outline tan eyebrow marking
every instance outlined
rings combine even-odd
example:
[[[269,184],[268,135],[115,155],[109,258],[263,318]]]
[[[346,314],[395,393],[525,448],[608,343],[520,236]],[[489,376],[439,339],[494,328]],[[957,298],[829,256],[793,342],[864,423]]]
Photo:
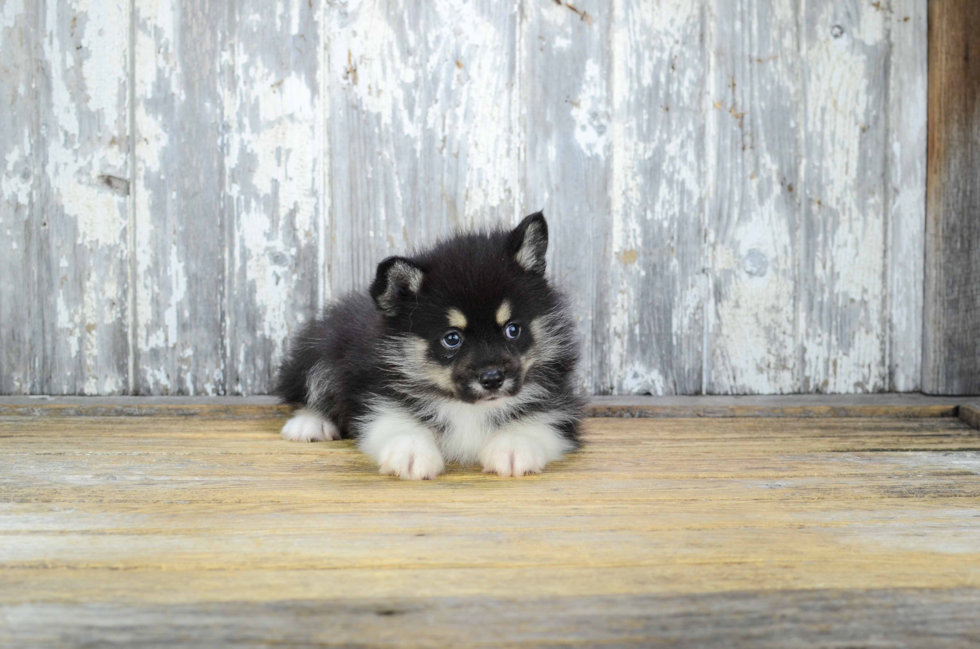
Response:
[[[505,299],[501,304],[496,313],[496,321],[500,326],[504,326],[510,319],[512,315],[510,301]]]
[[[450,308],[447,313],[448,322],[450,326],[460,329],[465,329],[468,323],[467,319],[463,313],[457,308]]]

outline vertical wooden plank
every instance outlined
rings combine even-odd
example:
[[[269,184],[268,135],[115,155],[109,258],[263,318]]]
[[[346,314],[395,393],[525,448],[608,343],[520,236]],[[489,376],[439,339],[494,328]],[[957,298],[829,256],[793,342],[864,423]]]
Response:
[[[43,317],[31,324],[43,333],[38,391],[46,394],[115,394],[128,390],[128,249],[127,234],[129,182],[129,48],[130,0],[50,0],[38,4],[41,45],[37,86],[40,125],[36,159],[39,182],[34,214],[38,243],[38,296]]]
[[[522,100],[525,111],[526,158],[523,165],[525,211],[543,210],[549,221],[551,244],[548,272],[568,294],[582,343],[580,370],[581,389],[591,393],[596,383],[596,355],[593,350],[596,268],[608,258],[602,221],[610,212],[610,175],[612,106],[610,100],[610,31],[612,12],[608,3],[595,1],[569,3],[533,0],[524,5],[526,16],[523,38],[522,67]]]
[[[377,264],[384,256],[402,252],[456,228],[512,219],[519,185],[517,176],[516,89],[515,51],[517,20],[514,4],[456,0],[425,3],[367,1],[332,4],[329,11],[330,173],[331,235],[328,250],[331,296],[363,285],[373,274]]]
[[[229,130],[225,165],[229,268],[226,279],[227,310],[227,391],[231,394],[261,394],[270,392],[284,343],[292,330],[316,312],[320,299],[319,240],[322,216],[320,198],[323,188],[323,124],[320,103],[320,28],[321,6],[320,1],[250,0],[235,3],[230,48],[234,74],[225,78],[225,105]]]
[[[33,288],[37,283],[34,222],[32,217],[38,189],[38,179],[34,163],[38,134],[38,111],[35,61],[40,45],[37,39],[38,8],[36,3],[25,0],[6,0],[0,18],[0,105],[5,109],[0,123],[0,257],[0,394],[29,394],[37,389],[34,337],[35,329],[41,325]]]
[[[598,374],[594,383],[596,391],[639,394],[694,394],[702,392],[703,306],[706,289],[702,240],[704,212],[703,161],[704,151],[704,2],[644,2],[640,0],[622,0],[613,3],[612,60],[611,188],[608,212],[603,204],[577,216],[584,222],[611,214],[604,228],[604,248],[580,253],[569,264],[581,264],[586,254],[596,255],[594,361]],[[567,224],[570,239],[576,231],[580,225]],[[573,193],[568,199],[586,204],[583,198]],[[602,178],[598,170],[589,170],[589,177]]]
[[[926,227],[924,348],[922,381],[924,392],[938,394],[980,394],[980,173],[980,41],[980,5],[972,0],[945,0],[929,2],[929,103],[927,221]]]
[[[290,0],[248,4],[170,0],[136,0],[137,182],[129,186],[129,1],[69,0],[29,3],[8,0],[0,18],[0,92],[13,108],[0,127],[0,229],[6,236],[0,272],[33,280],[0,290],[0,392],[114,393],[126,390],[128,346],[132,337],[138,393],[265,392],[286,334],[327,297],[365,282],[379,259],[462,226],[517,219],[521,212],[544,208],[553,225],[552,273],[570,289],[585,341],[583,388],[600,392],[745,392],[913,390],[919,386],[924,274],[929,273],[924,382],[936,391],[967,391],[976,374],[976,236],[949,214],[975,212],[974,188],[931,193],[929,253],[937,263],[923,270],[925,1],[802,3],[787,0],[692,3],[621,1],[610,6],[554,2],[505,3],[385,4],[375,0],[323,6]],[[971,165],[936,151],[970,149],[971,102],[955,79],[932,97],[933,108],[954,116],[933,136],[931,187],[945,188],[949,178],[970,178]],[[932,49],[951,59],[948,75],[970,75],[962,53],[971,32],[957,31],[972,18],[944,5],[937,15],[957,29],[941,31]],[[137,244],[134,329],[127,329],[129,237]]]
[[[520,205],[518,59],[519,0],[490,3],[475,1],[450,0],[423,4],[422,22],[417,28],[425,58],[416,93],[420,120],[418,135],[420,142],[416,182],[419,186],[419,211],[424,221],[424,236],[428,240],[451,233],[458,229],[472,229],[501,223],[515,223],[526,214],[516,213]]]
[[[710,189],[706,229],[711,285],[705,355],[706,392],[725,394],[798,392],[800,388],[797,359],[797,273],[799,262],[801,131],[799,104],[802,100],[798,3],[794,0],[709,0],[708,58],[709,82],[707,184]]]
[[[884,391],[888,384],[888,367],[885,354],[888,331],[885,304],[885,225],[886,65],[888,46],[885,26],[887,7],[881,3],[838,0],[806,4],[802,16],[804,36],[801,49],[804,76],[805,158],[802,183],[803,207],[799,293],[801,391],[835,393]]]
[[[331,296],[338,296],[368,281],[372,266],[385,256],[407,248],[421,233],[421,216],[417,213],[415,176],[411,173],[417,163],[414,131],[420,117],[415,113],[417,74],[421,67],[417,26],[419,8],[413,3],[394,2],[389,5],[372,0],[331,5],[328,18],[330,118],[331,238],[327,246]]]
[[[225,134],[223,89],[230,66],[227,43],[230,5],[223,0],[135,0],[136,180],[135,192],[136,298],[135,365],[138,370],[134,390],[140,394],[225,394],[224,334],[225,220]]]
[[[892,0],[888,14],[890,50],[888,68],[888,82],[886,163],[887,171],[886,217],[888,225],[887,254],[888,352],[888,390],[900,392],[919,390],[921,376],[924,269],[926,162],[928,63],[927,14],[928,0]]]

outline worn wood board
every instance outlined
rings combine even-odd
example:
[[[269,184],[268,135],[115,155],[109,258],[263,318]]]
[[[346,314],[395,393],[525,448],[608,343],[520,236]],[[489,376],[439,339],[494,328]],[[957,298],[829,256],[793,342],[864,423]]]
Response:
[[[917,646],[963,646],[980,634],[974,610],[980,593],[978,432],[956,419],[590,419],[584,450],[530,478],[501,479],[454,466],[436,482],[410,483],[377,475],[375,467],[349,443],[289,444],[275,434],[283,419],[222,420],[203,418],[4,418],[0,419],[0,612],[0,642],[10,646],[150,642],[248,646],[277,642],[432,646],[465,643],[536,646],[557,641],[634,646],[669,638],[684,646],[724,637],[730,646],[901,643],[915,637]]]
[[[922,373],[923,391],[936,394],[980,394],[980,180],[977,173],[980,157],[980,62],[975,54],[980,23],[980,6],[968,0],[948,1],[929,4],[929,108],[928,215],[926,230],[925,328]]]
[[[543,208],[552,225],[550,273],[568,292],[581,335],[581,390],[594,394],[860,393],[919,390],[922,353],[926,93],[926,0],[798,4],[789,0],[568,2],[551,0],[402,2],[117,0],[97,6],[85,0],[7,1],[0,24],[0,84],[11,115],[0,124],[0,230],[7,237],[0,269],[0,393],[204,395],[268,393],[288,334],[343,292],[363,287],[384,255],[405,252],[461,228],[514,223],[523,214]],[[947,301],[949,331],[971,332],[968,272]],[[972,381],[968,335],[956,333],[963,346],[935,339],[933,357],[944,349],[952,375]]]
[[[600,352],[606,337],[595,332],[596,292],[608,292],[610,287],[597,277],[595,271],[610,260],[605,227],[609,221],[595,216],[610,214],[610,129],[612,122],[610,88],[612,3],[588,0],[574,3],[552,2],[525,2],[525,18],[520,50],[524,157],[521,168],[524,212],[543,210],[549,221],[549,271],[568,296],[570,309],[581,336],[580,388],[589,393],[595,389],[596,364],[608,356]]]
[[[957,411],[960,418],[969,425],[978,430],[980,430],[980,403],[976,402],[965,404],[959,406]]]
[[[645,647],[654,646],[694,647],[799,648],[818,646],[863,646],[867,642],[886,647],[966,647],[980,642],[974,619],[980,591],[968,588],[937,591],[933,589],[768,591],[721,594],[638,596],[557,596],[530,600],[481,597],[425,599],[378,598],[357,600],[305,600],[270,603],[236,602],[211,604],[157,605],[102,604],[79,607],[68,604],[38,604],[7,608],[18,625],[0,638],[11,645],[29,637],[35,647],[65,647],[59,629],[77,628],[77,642],[108,642],[109,632],[91,624],[93,619],[128,619],[140,633],[140,643],[146,646],[172,646],[193,637],[193,643],[211,647],[263,647],[271,645],[351,646],[370,638],[372,646],[470,646],[481,647],[590,646]],[[124,632],[111,635],[123,643],[130,637]],[[51,619],[60,620],[56,628],[46,623]]]
[[[917,0],[892,0],[886,13],[890,50],[888,65],[886,168],[886,223],[888,228],[885,253],[887,261],[886,291],[888,331],[887,354],[890,391],[912,391],[921,389],[924,293],[925,289],[924,262],[926,205],[925,201],[927,145],[928,51],[920,45],[928,40],[928,3]]]
[[[0,228],[4,241],[0,248],[0,295],[0,391],[4,394],[30,394],[42,391],[38,381],[43,329],[39,326],[41,315],[36,293],[38,285],[38,237],[35,218],[39,179],[34,151],[39,144],[39,102],[34,89],[37,73],[36,62],[39,50],[37,24],[39,17],[37,5],[31,5],[5,16],[0,26],[0,96],[5,107],[3,120],[0,124],[0,154],[5,162],[0,169]]]
[[[703,38],[707,19],[703,2],[614,2],[611,66],[612,119],[607,137],[611,140],[609,193],[610,213],[600,232],[604,232],[602,256],[597,258],[596,325],[593,329],[598,374],[592,388],[598,394],[695,394],[705,392],[703,359],[704,311],[707,300],[704,245],[705,159],[704,90],[706,75]]]
[[[587,417],[672,418],[697,417],[718,418],[741,417],[890,417],[899,418],[954,417],[970,406],[955,397],[933,397],[905,394],[829,396],[824,395],[669,397],[593,397],[585,408]],[[122,416],[188,416],[250,418],[289,415],[291,408],[281,404],[273,397],[0,397],[0,416],[81,417]]]
[[[229,47],[233,34],[228,5],[220,0],[137,0],[134,6],[135,98],[135,145],[134,222],[133,317],[131,321],[133,380],[129,391],[136,394],[223,394],[226,390],[227,353],[224,334],[227,312],[225,295],[227,203],[225,112],[231,89]]]
[[[707,173],[711,187],[706,226],[711,286],[705,340],[705,386],[708,393],[774,393],[796,390],[802,379],[798,353],[806,335],[801,328],[800,262],[803,254],[801,247],[802,162],[807,152],[802,128],[803,64],[800,58],[800,19],[798,2],[711,2],[711,12],[718,17],[706,32],[711,105],[707,115]]]

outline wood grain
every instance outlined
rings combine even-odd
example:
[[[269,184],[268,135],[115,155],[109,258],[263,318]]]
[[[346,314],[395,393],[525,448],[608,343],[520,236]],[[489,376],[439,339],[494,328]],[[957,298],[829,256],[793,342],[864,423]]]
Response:
[[[937,394],[980,394],[980,229],[980,184],[976,171],[980,162],[980,91],[980,63],[977,56],[977,34],[980,29],[980,6],[967,0],[946,1],[929,4],[929,143],[925,272],[925,332],[923,354],[923,391]]]
[[[131,158],[129,31],[110,28],[130,25],[131,3],[127,0],[90,3],[85,0],[49,0],[45,7],[43,51],[45,64],[37,80],[42,109],[40,126],[46,147],[39,148],[37,164],[42,173],[38,198],[38,284],[42,313],[43,349],[40,367],[41,392],[52,394],[116,394],[128,391],[129,354],[128,291],[128,228],[132,219],[129,201]]]
[[[5,237],[0,263],[0,394],[210,395],[267,393],[289,332],[344,292],[362,288],[380,260],[464,228],[513,223],[525,213],[543,208],[553,231],[548,272],[568,292],[581,335],[581,390],[591,394],[864,393],[919,390],[923,374],[955,382],[937,392],[978,392],[973,231],[933,219],[930,234],[930,271],[930,327],[923,329],[927,0],[803,3],[780,0],[616,0],[612,3],[556,0],[396,2],[121,0],[7,0],[0,23],[0,90],[6,117],[0,125],[0,231]],[[972,178],[969,161],[935,160],[933,177]],[[935,108],[960,117],[972,119],[970,97],[951,94]],[[972,213],[970,191],[948,205],[942,214]],[[944,30],[933,46],[954,53],[957,30]],[[933,143],[968,141],[951,130]],[[939,19],[971,26],[943,7]],[[923,330],[932,349],[923,369]]]
[[[933,648],[971,646],[980,641],[975,618],[980,592],[970,588],[953,590],[909,589],[855,591],[824,589],[685,595],[552,597],[523,600],[506,597],[437,598],[423,601],[388,598],[349,600],[308,600],[268,603],[237,602],[209,604],[159,605],[102,604],[79,607],[68,604],[35,604],[7,609],[18,618],[16,626],[5,631],[0,625],[0,641],[12,645],[30,640],[35,646],[59,647],[65,644],[59,633],[70,627],[78,644],[106,643],[111,640],[104,626],[92,626],[92,619],[128,619],[139,629],[141,643],[150,646],[171,646],[186,642],[190,632],[201,646],[266,647],[272,645],[357,646],[369,638],[372,646],[459,646],[490,647],[577,646],[647,647],[660,644],[672,646],[794,649],[818,646],[872,646]],[[111,639],[124,642],[130,637],[125,633],[113,633]]]
[[[703,392],[703,356],[705,283],[703,239],[704,177],[703,161],[705,141],[703,94],[705,67],[702,42],[706,16],[703,2],[666,2],[614,1],[612,80],[613,104],[611,167],[609,194],[611,212],[600,231],[604,233],[604,252],[593,261],[599,264],[595,290],[596,325],[593,329],[597,377],[593,391],[598,394],[695,394]]]
[[[594,333],[597,292],[608,295],[611,287],[596,270],[611,259],[604,220],[595,217],[610,214],[610,168],[612,111],[609,92],[611,65],[610,41],[611,7],[609,2],[588,0],[581,2],[526,2],[521,55],[522,74],[521,88],[525,114],[522,133],[526,152],[522,167],[524,212],[543,210],[549,221],[549,273],[567,293],[581,339],[580,388],[587,393],[596,390],[595,366],[608,356],[601,352],[606,335]],[[596,334],[601,338],[598,345],[593,344]]]
[[[975,402],[968,404],[964,404],[958,407],[958,414],[961,419],[969,425],[978,430],[980,430],[980,403]]]
[[[135,176],[135,224],[133,364],[136,372],[132,392],[136,394],[224,394],[226,390],[225,328],[227,321],[225,237],[227,212],[225,112],[231,72],[228,42],[232,34],[228,4],[219,0],[136,0],[134,17],[136,165]]]
[[[320,239],[326,236],[325,204],[330,198],[324,183],[325,150],[324,81],[321,76],[321,25],[323,6],[319,1],[294,3],[260,1],[232,3],[232,22],[227,54],[232,60],[230,73],[221,79],[225,102],[223,119],[228,128],[224,153],[226,234],[224,292],[228,297],[224,324],[224,391],[230,394],[268,394],[274,388],[274,379],[287,337],[323,306],[322,289],[326,282]]]
[[[711,187],[706,226],[710,289],[705,341],[705,392],[710,393],[778,393],[799,391],[803,379],[797,352],[804,337],[798,318],[801,298],[799,267],[803,252],[800,245],[802,180],[801,172],[805,149],[804,132],[800,127],[803,90],[798,4],[790,1],[721,2],[709,3],[713,20],[707,35],[709,86],[707,184]]]
[[[229,644],[281,639],[308,644],[337,627],[327,643],[356,635],[380,644],[437,645],[475,633],[477,642],[538,644],[563,638],[637,645],[665,636],[690,643],[732,629],[737,646],[757,646],[760,638],[845,638],[858,645],[900,629],[922,639],[921,646],[951,646],[980,632],[973,614],[980,591],[980,474],[978,433],[957,419],[590,419],[585,448],[536,477],[503,480],[457,466],[434,482],[409,483],[378,476],[375,467],[349,443],[289,444],[277,438],[282,419],[223,420],[202,418],[4,418],[0,419],[0,643],[56,646],[83,637],[94,644],[132,642],[136,637]],[[700,624],[667,623],[667,611]],[[465,614],[480,609],[479,622]]]
[[[799,285],[801,342],[798,346],[800,384],[804,392],[842,393],[884,391],[887,385],[885,310],[885,175],[886,81],[884,73],[888,50],[884,7],[869,3],[828,2],[807,4],[802,17],[801,44],[805,97],[801,106],[808,164],[801,182],[803,196],[800,241],[802,248]]]
[[[371,1],[358,3],[331,3],[327,10],[329,69],[330,176],[331,180],[330,296],[336,297],[355,288],[363,289],[383,257],[408,251],[460,229],[515,220],[518,207],[517,78],[517,17],[512,4],[454,0],[429,3]]]
[[[924,280],[926,156],[928,93],[928,48],[923,46],[928,40],[928,3],[924,0],[891,0],[886,16],[890,48],[887,84],[886,198],[885,215],[888,230],[885,251],[887,262],[886,292],[888,331],[888,389],[897,392],[921,390]]]
[[[587,417],[663,418],[798,417],[884,417],[903,418],[956,417],[967,406],[960,398],[899,394],[880,394],[876,395],[820,395],[709,397],[594,397],[585,408]],[[58,398],[0,397],[0,416],[62,417],[169,416],[246,419],[289,415],[291,408],[280,404],[275,397],[62,397]]]
[[[39,9],[36,3],[15,5],[8,1],[0,27],[0,103],[5,107],[0,126],[0,204],[0,231],[4,239],[0,249],[0,321],[0,394],[29,394],[41,391],[38,375],[43,341],[42,316],[37,299],[38,275],[37,225],[35,210],[39,188],[35,149],[40,145],[38,96],[34,91],[40,47],[38,33]]]

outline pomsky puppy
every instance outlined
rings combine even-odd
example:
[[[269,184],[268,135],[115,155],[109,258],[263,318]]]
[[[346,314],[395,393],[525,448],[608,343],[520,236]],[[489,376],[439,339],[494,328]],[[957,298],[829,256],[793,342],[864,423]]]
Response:
[[[382,473],[406,479],[431,479],[443,472],[446,461],[483,465],[484,471],[510,477],[540,472],[547,463],[578,447],[583,399],[575,394],[570,380],[578,358],[574,328],[562,295],[544,278],[548,231],[544,216],[540,212],[526,217],[515,229],[457,235],[411,257],[389,257],[380,263],[369,294],[349,294],[296,335],[281,366],[275,394],[299,408],[281,431],[291,441],[321,441],[354,437],[361,450],[376,460]]]

